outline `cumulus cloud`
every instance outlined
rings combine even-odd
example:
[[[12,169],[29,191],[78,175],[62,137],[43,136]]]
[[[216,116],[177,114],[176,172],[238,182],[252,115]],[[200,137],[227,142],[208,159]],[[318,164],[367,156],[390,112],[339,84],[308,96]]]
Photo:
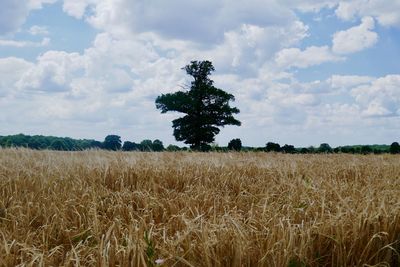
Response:
[[[117,35],[135,34],[145,32],[153,32],[170,39],[180,39],[206,43],[212,41],[222,41],[225,32],[240,28],[242,24],[256,25],[261,27],[266,26],[286,25],[296,18],[294,11],[274,0],[263,1],[259,0],[251,0],[244,3],[240,1],[233,2],[224,0],[216,1],[194,1],[174,0],[166,2],[161,0],[153,1],[133,1],[123,0],[117,1],[113,0],[95,1],[88,0],[84,1],[65,0],[63,9],[69,14],[79,18],[85,16],[92,25],[98,28]],[[91,11],[85,13],[86,9]]]
[[[21,0],[17,1],[13,0],[2,0],[0,3],[0,36],[8,33],[12,33],[18,30],[20,26],[24,23],[30,11],[34,9],[38,9],[42,8],[42,5],[48,3],[53,3],[57,0]]]
[[[12,92],[15,88],[17,83],[22,75],[31,68],[33,67],[33,64],[29,62],[19,58],[11,57],[6,58],[0,58],[0,97],[5,96]]]
[[[192,51],[188,54],[188,58],[194,58],[199,57],[211,59],[220,72],[231,73],[237,73],[244,77],[255,74],[260,70],[262,65],[272,60],[275,53],[281,49],[288,46],[297,45],[301,40],[307,36],[308,27],[299,21],[295,21],[290,25],[283,27],[274,26],[268,27],[261,27],[253,25],[244,25],[238,30],[229,31],[224,34],[224,39],[221,43],[210,49],[196,49],[190,48],[185,51]]]
[[[351,90],[351,94],[355,99],[357,103],[361,106],[363,110],[363,114],[367,116],[400,116],[400,90],[399,92],[400,84],[400,75],[388,75],[383,77],[376,79],[368,84],[358,86]]]
[[[359,0],[353,0],[351,1],[341,1],[338,6],[335,12],[338,17],[344,20],[353,20],[358,17],[362,17],[371,16],[377,19],[378,23],[384,26],[393,26],[400,27],[400,0],[386,1],[381,1]]]
[[[28,4],[27,0],[22,1],[7,0],[3,0],[0,4],[0,35],[15,31],[24,23],[27,16],[29,12],[27,5]]]
[[[70,81],[76,76],[77,72],[85,65],[78,53],[70,53],[55,51],[49,51],[38,57],[37,64],[33,66],[23,74],[17,84],[19,89],[46,92],[61,92],[69,90]]]
[[[378,36],[377,33],[373,32],[374,26],[375,26],[374,19],[370,17],[366,17],[362,19],[362,23],[358,26],[353,27],[347,30],[343,31],[336,32],[333,37],[333,51],[338,54],[347,54],[357,52],[373,46],[378,40]]]
[[[333,54],[328,46],[316,47],[318,46],[309,46],[305,50],[301,50],[297,48],[292,48],[284,49],[280,51],[276,54],[275,60],[278,66],[285,68],[295,67],[300,68],[306,68],[314,65],[318,65],[327,62],[334,62],[339,61],[344,59]]]
[[[88,6],[97,2],[97,0],[64,0],[63,3],[63,10],[69,15],[74,17],[78,19],[81,19],[84,15]]]

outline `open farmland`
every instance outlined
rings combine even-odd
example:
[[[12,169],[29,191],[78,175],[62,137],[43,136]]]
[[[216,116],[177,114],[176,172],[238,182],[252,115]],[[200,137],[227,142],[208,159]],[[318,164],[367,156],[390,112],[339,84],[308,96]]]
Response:
[[[400,266],[400,157],[391,155],[296,155],[252,153],[131,153],[98,151],[68,152],[36,151],[21,149],[2,149],[0,153],[0,266],[26,265],[63,266],[173,266],[364,266],[372,265]]]

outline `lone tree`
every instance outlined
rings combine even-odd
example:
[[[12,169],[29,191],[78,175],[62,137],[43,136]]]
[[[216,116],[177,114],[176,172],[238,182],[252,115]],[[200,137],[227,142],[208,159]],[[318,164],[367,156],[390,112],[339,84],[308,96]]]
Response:
[[[239,113],[239,109],[230,107],[229,101],[235,101],[234,96],[218,88],[214,87],[213,82],[208,76],[215,70],[210,61],[193,61],[183,68],[187,74],[193,77],[189,91],[180,91],[173,93],[159,95],[155,101],[157,109],[161,109],[161,113],[165,113],[169,111],[174,111],[186,114],[185,116],[172,121],[174,131],[173,133],[177,141],[183,141],[187,144],[190,144],[191,148],[195,150],[208,150],[209,146],[208,144],[214,141],[216,136],[221,130],[217,127],[222,127],[226,125],[235,125],[240,126],[241,122],[234,118],[233,115]]]

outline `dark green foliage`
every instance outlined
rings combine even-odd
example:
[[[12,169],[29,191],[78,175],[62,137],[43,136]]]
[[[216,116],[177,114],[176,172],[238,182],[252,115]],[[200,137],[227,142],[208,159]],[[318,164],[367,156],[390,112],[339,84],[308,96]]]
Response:
[[[99,141],[94,140],[90,142],[90,147],[93,148],[101,149],[103,147],[103,143]]]
[[[204,143],[202,143],[198,146],[191,146],[191,150],[192,149],[196,151],[204,151],[202,152],[210,151],[212,148],[212,146],[208,144]]]
[[[314,146],[311,146],[307,148],[309,151],[309,153],[316,153],[316,149],[317,150]]]
[[[284,153],[290,153],[292,154],[297,152],[294,146],[292,145],[285,144],[285,145],[281,147],[281,151]]]
[[[232,139],[228,144],[228,149],[231,150],[240,151],[242,148],[242,143],[240,139],[238,138],[234,139]]]
[[[373,148],[372,151],[373,149],[372,153],[375,154],[382,154],[386,152],[383,150]]]
[[[369,154],[373,152],[373,150],[370,146],[366,145],[364,146],[362,146],[360,150],[360,153],[363,154]]]
[[[35,137],[37,136],[32,136],[34,137],[31,137],[28,144],[28,148],[35,149],[42,149],[43,147],[42,148],[42,143],[40,139],[41,138]]]
[[[265,150],[268,152],[280,152],[281,150],[281,148],[279,144],[278,143],[268,142],[266,145]]]
[[[88,139],[79,140],[66,137],[42,136],[40,135],[32,136],[21,134],[6,136],[0,136],[0,147],[22,147],[39,150],[46,149],[68,151],[77,151],[89,149],[96,149],[121,150],[121,139],[118,135],[110,135],[106,137],[104,142]],[[234,139],[229,142],[228,147],[221,147],[217,145],[202,144],[199,150],[208,151],[225,152],[231,150],[235,150],[247,152],[261,152],[265,151],[269,152],[298,153],[306,154],[307,153],[333,153],[370,154],[372,153],[377,154],[387,153],[400,154],[400,146],[398,142],[394,142],[390,145],[367,145],[339,146],[332,149],[329,145],[325,143],[320,145],[317,149],[311,146],[307,148],[296,148],[291,145],[286,145],[282,147],[276,143],[268,142],[265,147],[241,147],[241,139]],[[123,143],[122,150],[126,151],[191,151],[185,147],[181,148],[175,145],[170,145],[165,149],[162,141],[145,139],[140,144],[128,141]]]
[[[306,154],[310,153],[310,150],[307,148],[301,148],[299,152],[302,154]]]
[[[121,137],[117,135],[108,135],[103,142],[92,140],[78,140],[66,137],[66,138],[49,136],[33,136],[18,134],[19,135],[4,136],[0,136],[0,147],[24,147],[34,149],[46,149],[68,151],[75,151],[89,149],[94,149],[119,150],[122,148],[123,151],[165,151],[162,141],[157,139],[153,141],[149,140],[143,140],[141,144],[138,144],[134,142],[126,141],[121,147]]]
[[[161,141],[157,139],[153,141],[152,144],[152,151],[153,151],[157,152],[162,151],[164,150],[164,146],[162,142],[163,141]]]
[[[140,144],[141,151],[152,151],[153,142],[151,140],[147,139],[143,140]]]
[[[149,232],[145,231],[144,234],[144,240],[146,244],[146,248],[145,253],[147,257],[147,266],[154,266],[155,262],[155,246],[152,240],[151,239]]]
[[[332,153],[333,151],[330,145],[326,143],[323,143],[319,146],[318,151],[320,153]]]
[[[122,150],[125,151],[139,151],[140,149],[140,145],[135,143],[136,142],[125,141],[122,147]]]
[[[79,140],[66,137],[43,136],[39,135],[32,136],[21,134],[5,136],[0,136],[0,147],[24,147],[34,149],[44,149],[65,150],[72,151],[88,149],[97,147],[95,142],[102,143],[94,140],[86,140],[88,139]]]
[[[390,149],[389,149],[391,154],[399,154],[400,152],[400,146],[398,142],[394,142],[390,145]]]
[[[172,152],[176,151],[180,151],[181,150],[179,146],[174,145],[170,145],[165,149],[168,151]]]
[[[120,150],[121,148],[121,143],[122,145],[121,138],[121,137],[117,135],[107,135],[103,143],[103,148],[107,150],[115,150],[113,151]]]
[[[347,146],[343,146],[345,147],[339,147],[340,152],[343,153],[351,153],[351,148]]]
[[[210,149],[209,144],[215,140],[215,136],[221,131],[218,127],[222,127],[226,125],[241,125],[240,121],[236,120],[232,115],[239,113],[239,109],[230,107],[229,102],[234,100],[234,96],[220,89],[214,87],[212,80],[208,77],[215,69],[210,61],[193,61],[188,65],[183,68],[188,75],[192,76],[194,80],[191,83],[191,88],[187,91],[179,91],[175,93],[163,94],[157,97],[155,102],[157,109],[161,109],[161,113],[165,113],[169,111],[174,111],[186,114],[186,115],[172,121],[173,133],[177,141],[183,141],[191,146],[192,149],[206,151]]]
[[[227,152],[229,151],[228,147],[222,147],[217,144],[212,144],[210,149],[208,149],[214,152]],[[202,150],[205,151],[209,151],[207,150]]]
[[[340,153],[352,153],[350,154],[361,153],[365,154],[372,153],[376,154],[389,153],[390,151],[390,146],[386,145],[378,145],[374,144],[376,145],[361,146],[361,145],[348,146],[344,146],[336,147],[339,149]]]
[[[58,139],[54,141],[53,141],[51,145],[50,146],[51,149],[56,150],[63,151],[68,150],[68,145],[62,140]]]

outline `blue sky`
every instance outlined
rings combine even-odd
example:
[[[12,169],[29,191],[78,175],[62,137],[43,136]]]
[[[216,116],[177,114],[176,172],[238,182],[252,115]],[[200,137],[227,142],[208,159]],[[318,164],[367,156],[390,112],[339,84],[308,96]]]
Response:
[[[314,0],[253,0],[241,1],[213,0],[195,1],[173,0],[168,1],[116,0],[0,0],[0,135],[22,133],[102,139],[109,134],[120,134],[123,140],[161,139],[167,144],[177,144],[172,135],[171,121],[180,114],[160,114],[153,102],[157,95],[179,90],[191,81],[180,68],[192,60],[212,60],[217,71],[212,76],[217,86],[235,95],[237,101],[232,104],[242,110],[237,119],[242,121],[242,127],[226,126],[216,138],[217,144],[224,145],[233,138],[241,138],[245,145],[262,146],[269,141],[305,146],[327,142],[334,146],[349,144],[389,144],[400,139],[400,0],[350,0],[346,1]]]

